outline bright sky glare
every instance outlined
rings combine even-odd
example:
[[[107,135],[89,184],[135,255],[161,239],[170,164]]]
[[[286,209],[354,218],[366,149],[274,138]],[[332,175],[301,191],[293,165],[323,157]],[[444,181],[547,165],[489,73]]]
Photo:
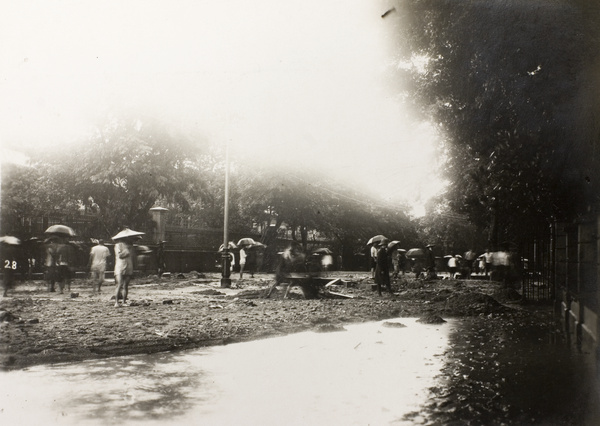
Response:
[[[0,57],[0,140],[5,151],[41,145],[59,146],[66,141],[83,140],[86,131],[102,114],[135,111],[158,118],[204,138],[223,144],[229,142],[234,161],[309,163],[326,168],[334,176],[386,198],[404,198],[413,205],[423,201],[439,189],[439,180],[433,179],[435,132],[426,124],[414,121],[390,83],[395,60],[387,42],[393,35],[382,14],[386,9],[386,0],[307,0],[299,3],[276,0],[106,0],[99,2],[71,0],[20,1],[6,3],[0,18],[0,37],[3,41],[3,53]]]

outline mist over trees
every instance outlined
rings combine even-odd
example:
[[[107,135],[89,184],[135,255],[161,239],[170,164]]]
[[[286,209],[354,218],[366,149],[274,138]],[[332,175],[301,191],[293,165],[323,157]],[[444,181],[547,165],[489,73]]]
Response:
[[[93,129],[88,138],[70,146],[32,153],[30,165],[2,164],[2,231],[28,238],[25,224],[28,219],[42,216],[71,217],[82,215],[93,219],[86,236],[109,238],[125,225],[135,229],[149,229],[153,226],[149,210],[156,205],[169,208],[168,217],[173,224],[182,223],[197,228],[218,229],[223,227],[225,159],[224,148],[190,137],[147,117],[112,117]],[[388,205],[328,178],[322,173],[304,166],[293,170],[275,165],[258,167],[240,160],[231,162],[229,231],[239,233],[252,232],[254,224],[272,223],[276,226],[264,229],[263,242],[269,246],[281,235],[278,231],[283,223],[291,232],[291,237],[306,247],[315,235],[334,242],[348,256],[365,248],[366,241],[373,235],[384,234],[410,244],[419,244],[416,230],[407,213],[410,207]]]
[[[402,85],[401,90],[426,119],[435,122],[444,138],[442,149],[445,156],[444,174],[450,183],[446,196],[449,208],[456,213],[463,214],[482,229],[487,229],[492,245],[528,235],[538,227],[547,227],[553,220],[570,220],[598,201],[598,152],[600,115],[599,8],[593,2],[520,0],[486,1],[415,0],[394,2],[396,9],[385,18],[394,27],[397,58],[397,77]]]

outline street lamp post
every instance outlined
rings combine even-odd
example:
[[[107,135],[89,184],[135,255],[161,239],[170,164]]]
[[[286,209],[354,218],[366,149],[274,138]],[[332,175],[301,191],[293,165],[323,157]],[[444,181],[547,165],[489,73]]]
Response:
[[[230,268],[229,242],[228,227],[229,205],[229,142],[226,145],[225,185],[224,198],[224,226],[223,241],[222,264],[222,269],[221,288],[227,288],[231,287]]]

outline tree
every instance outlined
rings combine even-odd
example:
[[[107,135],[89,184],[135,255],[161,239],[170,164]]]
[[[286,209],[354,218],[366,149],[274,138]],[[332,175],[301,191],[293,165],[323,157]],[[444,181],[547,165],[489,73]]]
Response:
[[[203,191],[202,175],[198,160],[201,150],[198,142],[179,134],[155,121],[137,118],[125,119],[110,118],[93,132],[88,141],[74,145],[67,152],[47,153],[37,161],[36,167],[45,167],[49,164],[53,171],[50,176],[72,199],[76,199],[86,211],[97,216],[103,234],[109,234],[125,226],[145,228],[149,221],[149,210],[159,199],[185,210],[190,208],[190,200],[200,197]]]
[[[67,193],[66,189],[60,186],[55,180],[50,177],[53,173],[53,167],[47,164],[36,167],[9,163],[3,163],[1,180],[2,184],[2,203],[1,216],[2,232],[27,237],[30,230],[24,224],[33,217],[62,216],[74,215],[78,212],[79,206],[78,202]]]
[[[340,183],[328,180],[314,170],[308,170],[292,172],[274,169],[247,169],[240,166],[237,177],[237,202],[240,209],[240,216],[247,223],[269,223],[273,220],[273,226],[266,227],[263,241],[271,250],[276,250],[275,242],[278,228],[284,223],[292,230],[292,238],[301,243],[306,250],[308,243],[308,232],[314,230],[337,242],[344,258],[349,258],[365,249],[367,240],[377,234],[384,234],[391,238],[402,240],[403,244],[415,244],[417,240],[415,227],[406,213],[408,206],[387,206]]]
[[[497,243],[503,239],[526,235],[528,231],[555,219],[571,217],[590,203],[588,183],[592,166],[588,161],[591,146],[597,145],[598,133],[579,131],[582,125],[599,116],[597,99],[589,112],[590,100],[581,94],[597,87],[598,79],[590,77],[596,58],[597,38],[587,38],[584,30],[593,26],[578,1],[508,1],[502,2],[417,0],[412,2],[398,2],[398,34],[400,77],[407,82],[404,89],[424,114],[434,118],[445,137],[443,148],[446,156],[445,173],[451,184],[447,194],[451,206],[456,212],[467,215],[473,222],[489,230],[491,243]]]

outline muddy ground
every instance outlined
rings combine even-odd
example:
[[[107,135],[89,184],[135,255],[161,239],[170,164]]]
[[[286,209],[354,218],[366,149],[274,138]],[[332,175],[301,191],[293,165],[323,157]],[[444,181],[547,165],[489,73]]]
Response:
[[[150,277],[134,279],[130,288],[130,306],[114,307],[114,283],[106,283],[101,294],[93,294],[91,280],[76,280],[66,294],[48,293],[44,281],[19,282],[14,290],[0,300],[0,368],[7,370],[35,365],[123,355],[149,353],[239,342],[312,329],[325,332],[339,329],[345,324],[399,317],[417,317],[429,322],[449,317],[474,316],[488,316],[512,321],[516,317],[529,317],[532,312],[522,309],[517,292],[504,290],[499,284],[484,280],[445,280],[421,281],[408,276],[394,282],[395,297],[385,293],[381,297],[372,288],[372,281],[367,273],[330,273],[331,278],[342,278],[343,282],[328,289],[335,295],[322,294],[320,299],[306,300],[298,287],[293,287],[287,299],[283,299],[284,289],[279,288],[268,300],[262,297],[273,280],[273,275],[257,274],[255,278],[233,279],[232,288],[220,288],[220,275],[193,273],[166,278]]]

